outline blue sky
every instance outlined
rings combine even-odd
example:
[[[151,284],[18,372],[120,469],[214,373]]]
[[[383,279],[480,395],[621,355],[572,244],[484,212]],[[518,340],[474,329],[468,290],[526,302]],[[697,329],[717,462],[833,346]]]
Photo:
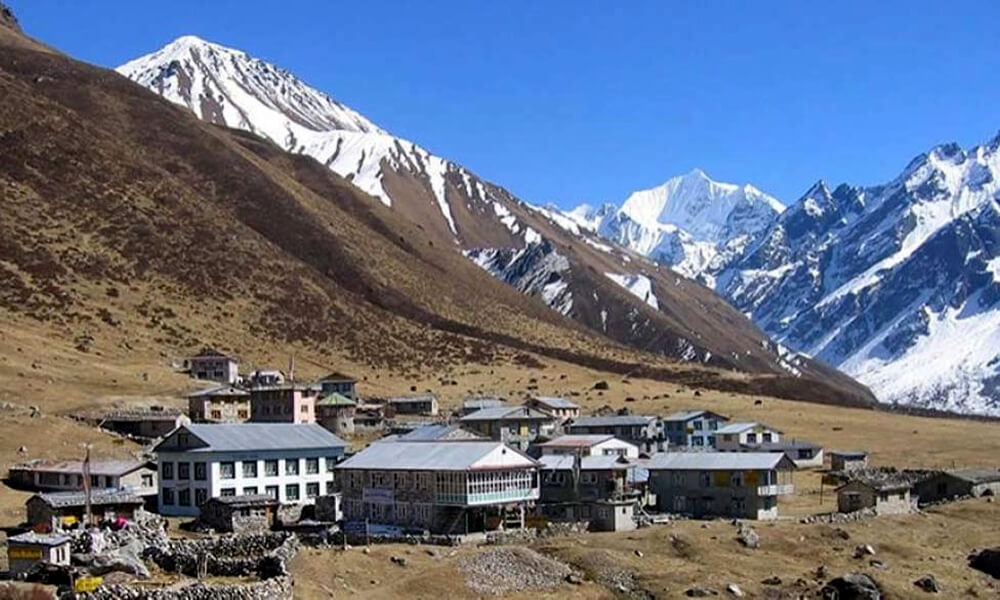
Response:
[[[954,140],[965,146],[986,141],[1000,129],[997,106],[1000,98],[1000,2],[881,2],[519,2],[274,2],[206,0],[146,3],[111,0],[7,0],[30,34],[80,59],[112,67],[189,33],[244,50],[288,69],[395,133],[460,163],[533,203],[621,202],[631,190],[655,185],[698,166],[718,180],[754,184],[790,203],[817,179],[873,185],[895,176],[912,157],[938,143]]]

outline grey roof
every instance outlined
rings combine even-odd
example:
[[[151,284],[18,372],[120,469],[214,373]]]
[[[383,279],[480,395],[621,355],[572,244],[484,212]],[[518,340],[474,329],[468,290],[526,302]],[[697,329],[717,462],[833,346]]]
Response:
[[[41,472],[76,474],[82,474],[83,466],[82,461],[76,460],[62,460],[37,459],[11,466],[10,470],[27,470]],[[133,459],[114,459],[110,460],[91,460],[89,467],[90,474],[105,476],[121,476],[148,465],[150,461],[145,461]]]
[[[436,396],[432,394],[422,394],[420,395],[412,395],[392,397],[388,398],[386,402],[392,404],[417,403],[430,402],[436,400]]]
[[[767,452],[669,452],[657,454],[646,461],[646,468],[650,470],[749,470],[758,469],[767,470],[783,467],[794,469],[794,464],[783,453]]]
[[[584,417],[578,418],[569,423],[567,427],[593,427],[646,425],[656,420],[658,417],[645,415],[613,415],[615,416],[591,417]]]
[[[505,406],[498,407],[484,408],[465,416],[460,419],[460,421],[491,421],[514,420],[518,421],[525,420],[540,420],[551,421],[553,417],[528,407],[520,406],[513,407]]]
[[[978,469],[964,469],[950,470],[946,471],[947,474],[957,478],[974,484],[995,482],[1000,481],[1000,470],[996,469],[980,468]]]
[[[72,538],[68,535],[51,533],[38,533],[31,531],[7,538],[7,543],[26,544],[44,546],[58,546],[70,542]]]
[[[803,440],[789,440],[791,441],[767,442],[748,444],[740,444],[741,448],[745,448],[765,452],[777,452],[798,449],[819,449],[823,447],[819,444]]]
[[[611,440],[618,439],[609,434],[568,434],[556,437],[544,443],[538,444],[539,447],[564,448],[589,448],[598,444]]]
[[[357,379],[349,375],[345,374],[341,372],[336,371],[326,375],[326,376],[317,381],[322,382],[347,382],[356,383]]]
[[[196,424],[192,423],[181,427],[177,431],[183,429],[207,444],[207,447],[187,450],[194,452],[291,450],[318,449],[349,446],[346,442],[318,424],[264,423],[210,424]],[[173,434],[152,449],[155,451],[172,438]]]
[[[337,392],[331,392],[317,401],[315,406],[356,406],[357,402]]]
[[[580,463],[581,470],[623,470],[636,468],[638,464],[634,461],[621,456],[603,455],[587,456],[581,458]],[[543,470],[572,470],[574,466],[574,457],[570,455],[545,455],[537,459],[541,464]]]
[[[376,442],[336,466],[337,470],[363,469],[402,470],[464,471],[473,469],[475,464],[503,446],[503,464],[493,467],[525,468],[537,466],[535,461],[498,441],[404,441],[398,439],[394,441],[384,441]]]
[[[454,432],[462,430],[462,427],[458,424],[430,424],[417,427],[411,431],[396,438],[405,441],[434,440],[440,439]],[[470,435],[480,437],[476,434],[469,432]]]
[[[707,410],[689,410],[687,411],[679,411],[662,418],[663,422],[684,422],[706,415],[710,415],[718,417],[722,420],[728,420],[728,418],[720,414]]]
[[[758,427],[769,431],[773,431],[778,433],[782,433],[781,431],[762,423],[756,422],[738,422],[736,423],[731,423],[719,428],[714,432],[717,434],[738,434],[750,429]]]
[[[836,490],[840,490],[853,484],[858,484],[863,485],[877,491],[890,491],[910,488],[915,483],[916,477],[910,476],[903,473],[880,473],[878,474],[864,474],[853,477],[843,485],[839,486]]]
[[[248,397],[250,393],[242,389],[227,385],[224,385],[194,392],[187,395],[188,398],[207,397],[229,396],[230,397]]]
[[[506,401],[497,397],[476,397],[472,398],[468,398],[463,401],[463,408],[470,409],[478,409],[502,406],[506,406]]]
[[[534,396],[532,399],[539,404],[552,408],[559,409],[568,409],[579,408],[579,405],[563,397],[545,396]]]
[[[224,496],[219,496],[209,499],[208,502],[215,502],[231,506],[268,505],[278,504],[277,499],[265,494],[242,494],[244,495]]]
[[[140,505],[144,502],[143,498],[128,490],[108,489],[92,489],[90,501],[92,506],[126,504]],[[84,506],[86,502],[86,495],[84,491],[66,491],[64,492],[52,492],[35,494],[32,498],[38,498],[50,506],[58,508]]]
[[[836,451],[831,451],[831,455],[838,456],[846,458],[864,458],[868,456],[868,451],[852,450],[834,450]]]

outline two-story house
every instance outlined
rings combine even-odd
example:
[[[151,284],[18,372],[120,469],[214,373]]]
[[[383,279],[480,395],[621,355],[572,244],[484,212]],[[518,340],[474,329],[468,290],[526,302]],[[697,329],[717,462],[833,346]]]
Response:
[[[510,407],[505,406],[483,409],[462,417],[459,421],[462,426],[491,439],[509,444],[523,451],[541,436],[550,436],[555,431],[556,419],[550,415],[524,406]]]
[[[712,516],[757,519],[776,519],[778,515],[778,496],[793,494],[792,474],[796,465],[783,453],[675,452],[658,454],[646,462],[650,491],[656,495],[659,511],[705,517]]]
[[[605,434],[570,434],[559,436],[536,446],[541,456],[556,455],[606,456],[624,456],[628,458],[639,458],[639,449],[635,445]]]
[[[88,468],[90,489],[127,490],[143,498],[152,498],[147,507],[152,508],[157,494],[157,467],[155,463],[132,459],[98,459],[90,461]],[[10,466],[8,477],[10,483],[16,487],[40,491],[78,491],[84,489],[83,462],[78,460],[64,460],[37,459]]]
[[[199,423],[235,423],[246,422],[250,419],[251,409],[250,394],[245,390],[229,385],[198,391],[188,395],[188,415],[192,422]]]
[[[260,387],[250,389],[251,421],[262,423],[270,422],[277,423],[314,423],[316,419],[316,403],[319,393],[319,387],[297,384],[285,384],[280,386]]]
[[[391,418],[402,415],[411,415],[436,416],[438,413],[438,401],[435,395],[431,394],[421,394],[417,395],[407,395],[388,398],[385,403],[385,414],[387,418]]]
[[[703,448],[712,447],[714,443],[714,433],[719,427],[724,426],[729,418],[709,410],[691,410],[678,412],[662,418],[663,430],[670,446],[681,448]]]
[[[236,383],[239,379],[238,362],[235,358],[226,355],[212,348],[205,348],[196,355],[187,360],[191,376],[198,379],[216,381],[231,385]]]
[[[357,402],[353,398],[343,395],[338,392],[330,392],[320,397],[315,403],[316,419],[320,425],[338,435],[352,435],[355,430],[355,419],[357,407]]]
[[[393,441],[375,442],[337,466],[338,480],[342,494],[344,518],[349,529],[351,522],[421,529],[437,533],[461,533],[523,527],[525,510],[539,498],[538,463],[505,444],[495,441]]]
[[[356,379],[340,372],[332,372],[319,380],[317,382],[321,389],[320,395],[325,396],[334,393],[339,394],[356,402],[359,400],[356,387],[357,383]]]
[[[651,454],[665,450],[666,442],[662,428],[662,423],[658,417],[646,415],[613,415],[597,417],[582,417],[567,423],[564,427],[565,432],[569,434],[601,434],[610,435],[637,446],[642,453]]]
[[[541,464],[541,493],[539,507],[544,515],[555,520],[578,521],[589,521],[591,530],[604,531],[622,531],[636,529],[635,510],[641,494],[636,482],[638,466],[635,460],[622,455],[587,455],[547,454],[538,459]]]
[[[728,424],[718,428],[714,433],[714,446],[717,450],[729,452],[741,451],[743,446],[752,446],[758,444],[773,444],[781,441],[781,431],[757,422],[739,422]]]
[[[191,424],[179,428],[154,447],[159,467],[159,511],[164,516],[197,516],[201,505],[210,498],[227,496],[265,494],[283,503],[311,503],[315,497],[333,492],[334,468],[344,455],[347,443],[317,424],[266,423],[240,424]]]
[[[578,418],[580,415],[580,406],[566,398],[546,396],[535,396],[525,402],[525,406],[544,412],[553,416],[560,422],[565,422],[566,420]]]

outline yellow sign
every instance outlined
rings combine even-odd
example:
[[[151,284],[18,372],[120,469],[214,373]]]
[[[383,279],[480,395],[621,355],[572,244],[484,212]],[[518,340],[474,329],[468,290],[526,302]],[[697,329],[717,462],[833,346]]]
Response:
[[[103,578],[99,577],[81,577],[74,582],[74,592],[79,593],[91,592],[97,589],[103,582]]]
[[[61,517],[62,524],[67,525],[72,525],[77,523],[77,517],[73,515],[68,515]]]
[[[11,559],[38,560],[42,560],[42,552],[41,548],[33,547],[19,547],[15,546],[8,548],[8,558]]]
[[[728,471],[716,471],[713,475],[714,482],[714,486],[719,487],[728,487],[729,485],[730,475]]]

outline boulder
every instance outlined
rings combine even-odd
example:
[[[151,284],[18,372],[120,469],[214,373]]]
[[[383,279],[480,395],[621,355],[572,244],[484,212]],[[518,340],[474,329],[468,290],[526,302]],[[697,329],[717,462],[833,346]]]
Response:
[[[935,578],[932,574],[928,574],[914,581],[914,585],[926,592],[931,593],[939,593],[940,588]]]
[[[850,573],[832,580],[821,589],[821,597],[825,600],[882,600],[883,596],[880,589],[875,581],[867,575],[859,573]]]
[[[737,540],[744,546],[751,549],[755,549],[759,547],[760,543],[759,535],[754,528],[748,525],[740,523],[737,535]]]
[[[867,544],[857,546],[854,550],[854,558],[861,558],[866,555],[875,555],[875,551],[873,547]]]
[[[761,583],[764,585],[774,586],[778,586],[782,584],[781,578],[777,576],[772,576],[762,580]]]
[[[729,583],[726,588],[727,593],[735,597],[740,598],[746,597],[742,589],[738,585],[734,583]]]
[[[718,595],[718,592],[710,588],[701,585],[697,585],[686,590],[685,595],[689,597],[709,597]]]
[[[1000,547],[994,547],[996,548],[986,549],[974,554],[969,557],[969,566],[991,576],[995,579],[1000,579]]]

